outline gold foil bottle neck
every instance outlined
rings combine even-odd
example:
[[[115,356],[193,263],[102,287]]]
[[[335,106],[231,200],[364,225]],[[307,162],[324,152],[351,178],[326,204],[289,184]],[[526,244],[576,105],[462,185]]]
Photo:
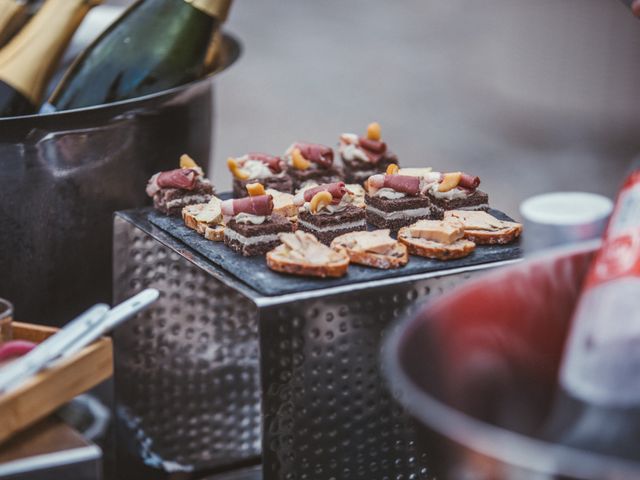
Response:
[[[21,25],[26,21],[27,15],[27,4],[15,0],[0,0],[0,45],[4,44],[19,27]]]
[[[226,20],[231,6],[232,0],[183,0],[195,8],[202,11],[210,16],[218,18],[221,22],[225,22]]]
[[[38,12],[18,34],[0,51],[0,79],[17,90],[35,105],[39,104],[45,88],[71,38],[88,11],[94,6],[99,4],[102,0],[47,0]]]

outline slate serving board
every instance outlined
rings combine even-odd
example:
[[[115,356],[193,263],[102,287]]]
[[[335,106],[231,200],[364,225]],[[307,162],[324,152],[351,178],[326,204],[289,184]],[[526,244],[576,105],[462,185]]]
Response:
[[[221,242],[211,242],[185,226],[181,218],[167,217],[155,211],[149,211],[150,222],[181,241],[186,245],[263,295],[272,296],[339,286],[429,272],[433,272],[519,258],[521,257],[520,241],[504,246],[477,246],[475,251],[467,257],[458,260],[444,261],[432,260],[411,255],[407,266],[393,270],[380,270],[351,264],[347,276],[337,279],[323,279],[293,276],[272,271],[267,267],[265,256],[245,257],[232,251]],[[500,219],[512,220],[502,212],[491,209],[490,213]]]

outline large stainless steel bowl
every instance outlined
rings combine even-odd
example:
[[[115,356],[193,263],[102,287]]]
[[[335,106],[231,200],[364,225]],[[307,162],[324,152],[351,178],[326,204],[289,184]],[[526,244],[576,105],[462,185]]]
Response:
[[[221,66],[208,77],[168,91],[107,105],[42,115],[0,119],[0,296],[11,300],[15,304],[16,319],[57,325],[96,301],[111,301],[112,215],[114,211],[145,205],[149,201],[144,192],[147,179],[156,171],[176,168],[179,155],[186,152],[206,166],[211,152],[213,127],[213,86],[215,74],[233,63],[240,54],[239,42],[225,35]]]
[[[401,403],[417,421],[421,444],[435,462],[432,467],[439,478],[472,480],[611,479],[640,479],[640,464],[634,463],[548,443],[536,438],[548,413],[555,389],[558,368],[574,305],[595,246],[591,244],[549,255],[506,268],[472,282],[428,305],[395,329],[385,344],[385,370],[392,389]]]

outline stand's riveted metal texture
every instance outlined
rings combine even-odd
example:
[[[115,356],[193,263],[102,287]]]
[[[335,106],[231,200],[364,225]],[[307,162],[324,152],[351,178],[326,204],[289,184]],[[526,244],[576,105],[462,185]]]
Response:
[[[416,449],[412,424],[388,392],[380,374],[379,363],[381,342],[393,322],[428,297],[440,294],[471,276],[472,272],[461,273],[374,287],[359,288],[328,294],[324,292],[305,298],[286,298],[260,310],[260,339],[263,382],[264,442],[263,462],[265,478],[294,480],[337,479],[431,479],[428,452],[421,452]]]
[[[118,463],[124,478],[171,478],[173,473],[196,471],[229,465],[259,456],[261,440],[257,310],[255,304],[230,287],[216,280],[175,251],[117,216],[114,223],[114,294],[117,302],[148,286],[161,290],[161,296],[154,306],[119,328],[114,335],[117,433],[118,443]]]
[[[394,320],[419,302],[447,290],[466,279],[505,262],[265,298],[150,223],[140,211],[118,212],[115,219],[114,289],[119,299],[150,284],[164,292],[156,306],[128,323],[115,334],[116,374],[116,399],[121,440],[132,438],[124,455],[137,457],[158,469],[169,471],[173,468],[227,465],[260,453],[260,402],[262,411],[262,460],[265,480],[411,479],[430,478],[429,453],[416,450],[411,422],[387,391],[379,371],[381,340]]]

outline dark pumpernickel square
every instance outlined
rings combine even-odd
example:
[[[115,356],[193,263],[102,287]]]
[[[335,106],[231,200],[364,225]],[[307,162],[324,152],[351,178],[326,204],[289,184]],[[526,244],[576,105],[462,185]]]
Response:
[[[366,205],[370,205],[375,208],[384,212],[396,212],[396,211],[430,207],[431,203],[429,198],[421,195],[417,196],[408,196],[397,199],[388,199],[377,196],[371,196],[367,194],[365,196],[365,201]]]
[[[346,183],[355,183],[362,184],[372,175],[385,173],[390,164],[398,164],[398,160],[396,154],[390,154],[383,157],[375,164],[358,160],[345,160],[343,157],[344,171],[344,175]]]
[[[292,225],[289,220],[281,216],[273,215],[267,219],[264,223],[258,224],[238,222],[234,219],[229,220],[225,227],[238,232],[241,236],[249,237],[292,231]]]
[[[236,232],[244,237],[250,238],[262,235],[268,235],[293,231],[293,224],[286,218],[274,215],[261,224],[244,223],[240,223],[232,219],[228,222],[224,231],[231,230]],[[235,251],[245,256],[262,255],[282,243],[278,240],[263,242],[247,245],[236,239],[231,239],[225,233],[224,243]]]
[[[428,213],[420,216],[409,216],[391,219],[386,218],[378,213],[367,208],[366,213],[367,222],[379,228],[388,228],[394,231],[424,219],[442,219],[444,214],[442,209],[433,205],[428,197],[422,196],[411,197],[409,196],[398,199],[387,199],[379,197],[366,195],[365,200],[368,207],[372,207],[386,213],[392,213],[421,208],[429,208]]]
[[[368,211],[366,213],[367,222],[378,228],[390,229],[391,231],[395,232],[401,228],[408,226],[420,220],[430,220],[441,219],[433,210],[428,214],[423,216],[409,217],[404,217],[391,219],[387,219],[374,212]]]
[[[489,201],[487,193],[476,189],[473,193],[463,198],[449,199],[437,198],[430,192],[428,192],[428,196],[433,204],[444,210],[468,209],[470,208],[482,206],[481,210],[489,210],[488,203]]]
[[[153,196],[154,209],[155,208],[166,215],[176,216],[180,216],[183,208],[186,206],[201,203],[207,203],[211,198],[214,192],[214,188],[208,180],[205,181],[198,181],[194,189],[190,190],[175,188],[163,188]],[[174,206],[168,207],[168,202],[174,202]]]
[[[278,239],[270,242],[266,242],[255,244],[247,245],[235,239],[232,240],[225,237],[224,243],[235,252],[240,254],[244,256],[250,256],[263,255],[280,245],[281,243]]]
[[[298,228],[303,231],[314,234],[322,243],[328,244],[338,236],[349,232],[366,230],[366,216],[363,209],[352,205],[348,205],[343,211],[328,215],[314,215],[307,211],[300,212],[298,218]],[[362,222],[360,226],[344,228],[345,223]],[[329,228],[328,230],[320,232],[316,228],[320,229]],[[309,223],[310,227],[304,224]]]
[[[349,170],[346,166],[344,170],[345,178],[345,182],[348,184],[357,184],[364,185],[370,176],[380,173],[379,171],[375,170]]]
[[[342,170],[334,166],[329,168],[321,168],[316,166],[312,166],[306,170],[300,170],[290,167],[288,171],[292,181],[294,190],[300,188],[305,182],[313,180],[319,184],[332,183],[342,181],[343,177],[343,173]]]
[[[246,184],[257,183],[261,183],[265,189],[272,189],[286,193],[292,193],[293,189],[293,184],[291,178],[288,174],[280,176],[274,176],[265,178],[244,180],[234,179],[233,182],[233,194],[234,198],[240,198],[247,197],[248,193],[246,189]]]

